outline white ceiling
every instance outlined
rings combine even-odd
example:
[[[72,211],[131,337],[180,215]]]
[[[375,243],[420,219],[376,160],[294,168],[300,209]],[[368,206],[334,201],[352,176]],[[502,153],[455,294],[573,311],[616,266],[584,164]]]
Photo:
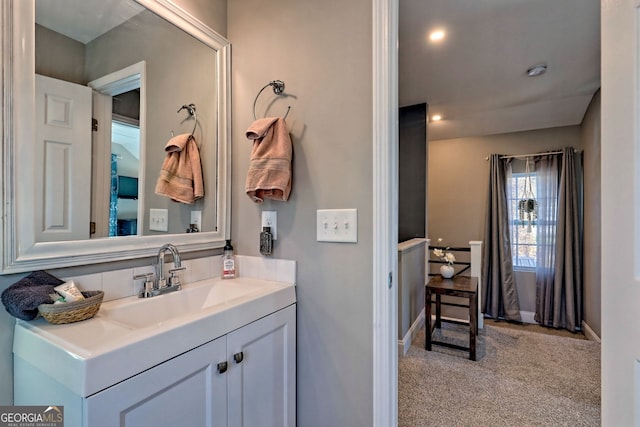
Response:
[[[593,95],[600,86],[600,0],[400,0],[399,45],[399,105],[404,106],[427,102],[430,114],[441,113],[443,120],[429,123],[429,139],[447,139],[579,124]],[[548,64],[547,73],[537,77],[527,77],[526,69],[541,63]],[[443,28],[447,34],[438,45],[428,41],[428,34],[434,28]]]
[[[134,1],[112,0],[36,0],[36,23],[85,44],[129,19],[145,9]]]

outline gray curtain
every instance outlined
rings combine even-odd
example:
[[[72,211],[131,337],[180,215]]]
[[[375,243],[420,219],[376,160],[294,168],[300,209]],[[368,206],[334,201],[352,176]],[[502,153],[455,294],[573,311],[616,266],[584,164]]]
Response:
[[[490,176],[483,250],[483,275],[482,279],[483,287],[481,298],[482,312],[491,317],[521,322],[520,311],[516,287],[514,280],[510,238],[509,213],[506,190],[507,178],[510,173],[510,159],[501,159],[499,154],[492,154],[490,160]]]
[[[581,329],[582,315],[582,168],[581,156],[575,154],[573,148],[565,148],[561,155],[542,155],[536,162],[538,209],[538,233],[537,237],[538,247],[536,277],[536,309],[535,320],[543,325],[575,331]]]

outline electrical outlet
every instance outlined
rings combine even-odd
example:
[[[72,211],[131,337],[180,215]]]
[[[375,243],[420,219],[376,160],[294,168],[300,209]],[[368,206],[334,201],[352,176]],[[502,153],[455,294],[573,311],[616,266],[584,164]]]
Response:
[[[332,210],[320,209],[317,212],[317,241],[334,242],[357,243],[357,209],[336,209]]]
[[[153,231],[161,231],[168,232],[168,209],[155,209],[151,208],[149,216],[149,229]]]
[[[196,211],[191,211],[190,220],[190,224],[195,224],[198,230],[198,231],[202,231],[202,212],[198,210]]]
[[[277,211],[262,211],[261,227],[266,227],[270,227],[270,231],[272,235],[272,240],[277,240]]]

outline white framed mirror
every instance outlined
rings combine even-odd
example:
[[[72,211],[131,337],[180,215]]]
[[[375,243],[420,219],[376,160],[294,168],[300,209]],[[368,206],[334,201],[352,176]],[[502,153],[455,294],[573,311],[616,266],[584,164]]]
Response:
[[[75,85],[96,89],[110,98],[104,104],[116,105],[111,97],[130,91],[136,91],[139,97],[138,118],[117,120],[122,127],[112,127],[113,112],[101,113],[106,119],[98,127],[126,133],[129,127],[136,127],[138,177],[134,169],[116,177],[122,182],[118,196],[129,202],[130,217],[122,220],[130,231],[110,235],[103,221],[121,219],[111,216],[114,210],[99,200],[109,200],[111,190],[108,185],[111,158],[120,156],[108,148],[115,137],[109,132],[100,157],[83,125],[81,135],[71,138],[89,146],[91,161],[74,161],[75,148],[54,138],[43,137],[38,129],[38,114],[67,128],[74,120],[69,112],[78,104],[72,97],[49,97],[39,104],[36,100],[38,83],[36,52],[36,3],[41,0],[3,1],[0,10],[2,25],[1,39],[3,68],[1,126],[3,130],[2,161],[0,165],[3,182],[1,274],[90,264],[153,256],[164,243],[174,243],[182,253],[222,247],[230,232],[230,46],[228,41],[169,0],[131,0],[132,15],[126,17],[128,38],[140,30],[144,34],[138,42],[142,57],[132,57],[135,43],[130,38],[117,57],[93,50],[85,55],[95,57],[83,70],[83,81]],[[164,159],[164,146],[173,133],[193,132],[200,149],[205,196],[192,204],[178,203],[154,193],[155,182]],[[155,39],[162,40],[145,32],[144,21],[151,21],[154,29],[167,24],[167,31],[179,32],[157,45],[151,44]],[[149,218],[151,208],[167,212],[168,220],[167,231],[153,230]],[[192,211],[201,212],[201,232],[187,233]],[[187,49],[175,45],[177,38],[192,39],[200,46]],[[191,103],[197,106],[197,120],[180,107]],[[56,107],[50,112],[40,113],[39,108],[48,103]],[[70,188],[75,184],[83,184],[85,189],[77,193]],[[202,52],[193,57],[179,55],[191,50]],[[123,189],[136,183],[140,193]],[[182,65],[169,75],[170,64]],[[79,233],[71,223],[80,218]],[[115,31],[113,27],[106,30],[113,39]],[[124,3],[101,0],[99,4]]]

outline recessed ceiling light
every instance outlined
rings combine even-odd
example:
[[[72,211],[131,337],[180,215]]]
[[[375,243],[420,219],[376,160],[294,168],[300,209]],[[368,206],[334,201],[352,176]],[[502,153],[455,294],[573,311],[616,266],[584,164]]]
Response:
[[[432,121],[438,121],[442,120],[442,116],[438,114],[434,114],[436,115],[432,115],[431,118]]]
[[[444,39],[445,35],[445,32],[442,30],[436,30],[432,32],[431,32],[429,36],[429,39],[434,42],[440,41]]]
[[[545,64],[540,64],[530,68],[527,70],[527,74],[529,77],[533,77],[538,76],[544,74],[547,70],[547,65]]]

